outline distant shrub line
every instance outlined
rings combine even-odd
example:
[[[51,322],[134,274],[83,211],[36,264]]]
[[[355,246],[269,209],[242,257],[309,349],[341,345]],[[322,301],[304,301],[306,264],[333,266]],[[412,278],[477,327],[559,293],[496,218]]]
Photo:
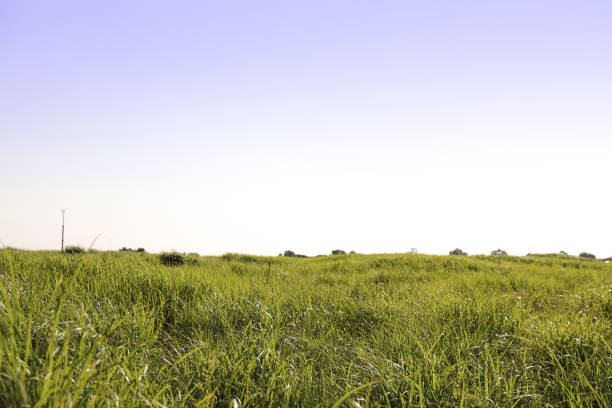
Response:
[[[191,265],[197,265],[199,261],[199,254],[195,253],[191,253],[187,254],[174,251],[172,252],[164,252],[158,255],[160,261],[163,265],[170,266],[178,266],[186,264]]]
[[[171,252],[164,252],[158,255],[160,261],[163,265],[172,266],[177,266],[185,264],[197,264],[200,255],[196,253],[189,253],[189,254],[173,251]],[[247,262],[260,263],[265,262],[260,257],[252,255],[247,255],[231,253],[222,255],[222,259],[229,261],[233,260],[241,262]],[[82,247],[75,245],[65,246],[64,252],[71,255],[80,254],[87,252],[98,252],[91,249],[87,251]],[[291,250],[287,250],[277,256],[282,257],[309,258],[309,256],[298,254]],[[121,252],[131,252],[146,253],[145,249],[141,247],[134,249],[127,247],[123,247],[118,250]],[[448,255],[459,256],[466,256],[469,254],[458,247],[450,251]],[[529,253],[525,256],[534,256],[538,255],[557,256],[572,257],[566,251],[561,251],[557,254],[539,254]],[[582,252],[577,256],[580,258],[598,260],[594,254],[587,252]],[[507,252],[501,249],[497,249],[490,252],[490,256],[508,256]],[[339,249],[335,249],[331,251],[331,256],[346,255],[346,251]],[[603,262],[612,262],[612,257],[598,259]],[[356,251],[350,251],[349,254],[356,254]],[[327,255],[318,255],[315,257],[323,257]]]
[[[302,258],[309,258],[308,256],[300,254],[296,254],[293,250],[287,250],[283,253],[281,253],[277,256],[291,257]],[[346,251],[339,249],[335,249],[331,251],[331,255],[333,256],[338,255],[346,255],[347,253]],[[350,251],[349,254],[356,254],[356,252],[354,251]],[[318,255],[314,257],[320,257],[325,256],[327,255]]]

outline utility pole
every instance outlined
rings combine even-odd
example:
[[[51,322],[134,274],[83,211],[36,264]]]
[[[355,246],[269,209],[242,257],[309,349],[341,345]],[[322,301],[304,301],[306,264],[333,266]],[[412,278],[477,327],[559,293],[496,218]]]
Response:
[[[62,214],[62,224],[61,241],[61,250],[63,253],[64,247],[64,226],[65,210],[61,210]]]

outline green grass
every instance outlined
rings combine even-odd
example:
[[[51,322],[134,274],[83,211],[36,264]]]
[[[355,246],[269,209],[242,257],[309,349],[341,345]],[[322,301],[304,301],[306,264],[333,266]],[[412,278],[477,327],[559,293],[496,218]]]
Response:
[[[0,250],[0,407],[284,407],[608,407],[612,398],[612,265],[600,261],[554,256],[506,257],[457,257],[408,254],[386,255],[342,255],[307,259],[237,255],[205,257],[181,266],[163,266],[156,255],[130,252],[103,252],[68,255],[57,252],[5,250]]]

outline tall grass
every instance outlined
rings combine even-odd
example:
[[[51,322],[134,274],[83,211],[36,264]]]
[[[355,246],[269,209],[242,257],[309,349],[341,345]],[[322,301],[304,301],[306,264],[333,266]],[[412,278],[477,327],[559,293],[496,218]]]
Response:
[[[607,407],[612,399],[612,265],[592,260],[549,256],[442,257],[421,255],[346,255],[308,259],[281,257],[259,257],[230,254],[223,257],[201,257],[197,262],[165,267],[155,255],[131,252],[86,253],[77,257],[50,251],[31,252],[0,249],[0,407],[213,407],[230,406],[267,407]]]

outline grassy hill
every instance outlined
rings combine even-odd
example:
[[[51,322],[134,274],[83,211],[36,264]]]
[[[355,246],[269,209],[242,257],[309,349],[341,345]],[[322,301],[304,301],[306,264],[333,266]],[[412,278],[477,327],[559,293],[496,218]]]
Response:
[[[163,266],[156,255],[131,252],[107,252],[78,254],[0,249],[0,407],[219,407],[223,406],[274,407],[607,407],[612,402],[612,263],[559,256],[498,257],[459,257],[406,254],[376,255],[344,255],[306,259],[236,255],[201,257],[183,266]]]

